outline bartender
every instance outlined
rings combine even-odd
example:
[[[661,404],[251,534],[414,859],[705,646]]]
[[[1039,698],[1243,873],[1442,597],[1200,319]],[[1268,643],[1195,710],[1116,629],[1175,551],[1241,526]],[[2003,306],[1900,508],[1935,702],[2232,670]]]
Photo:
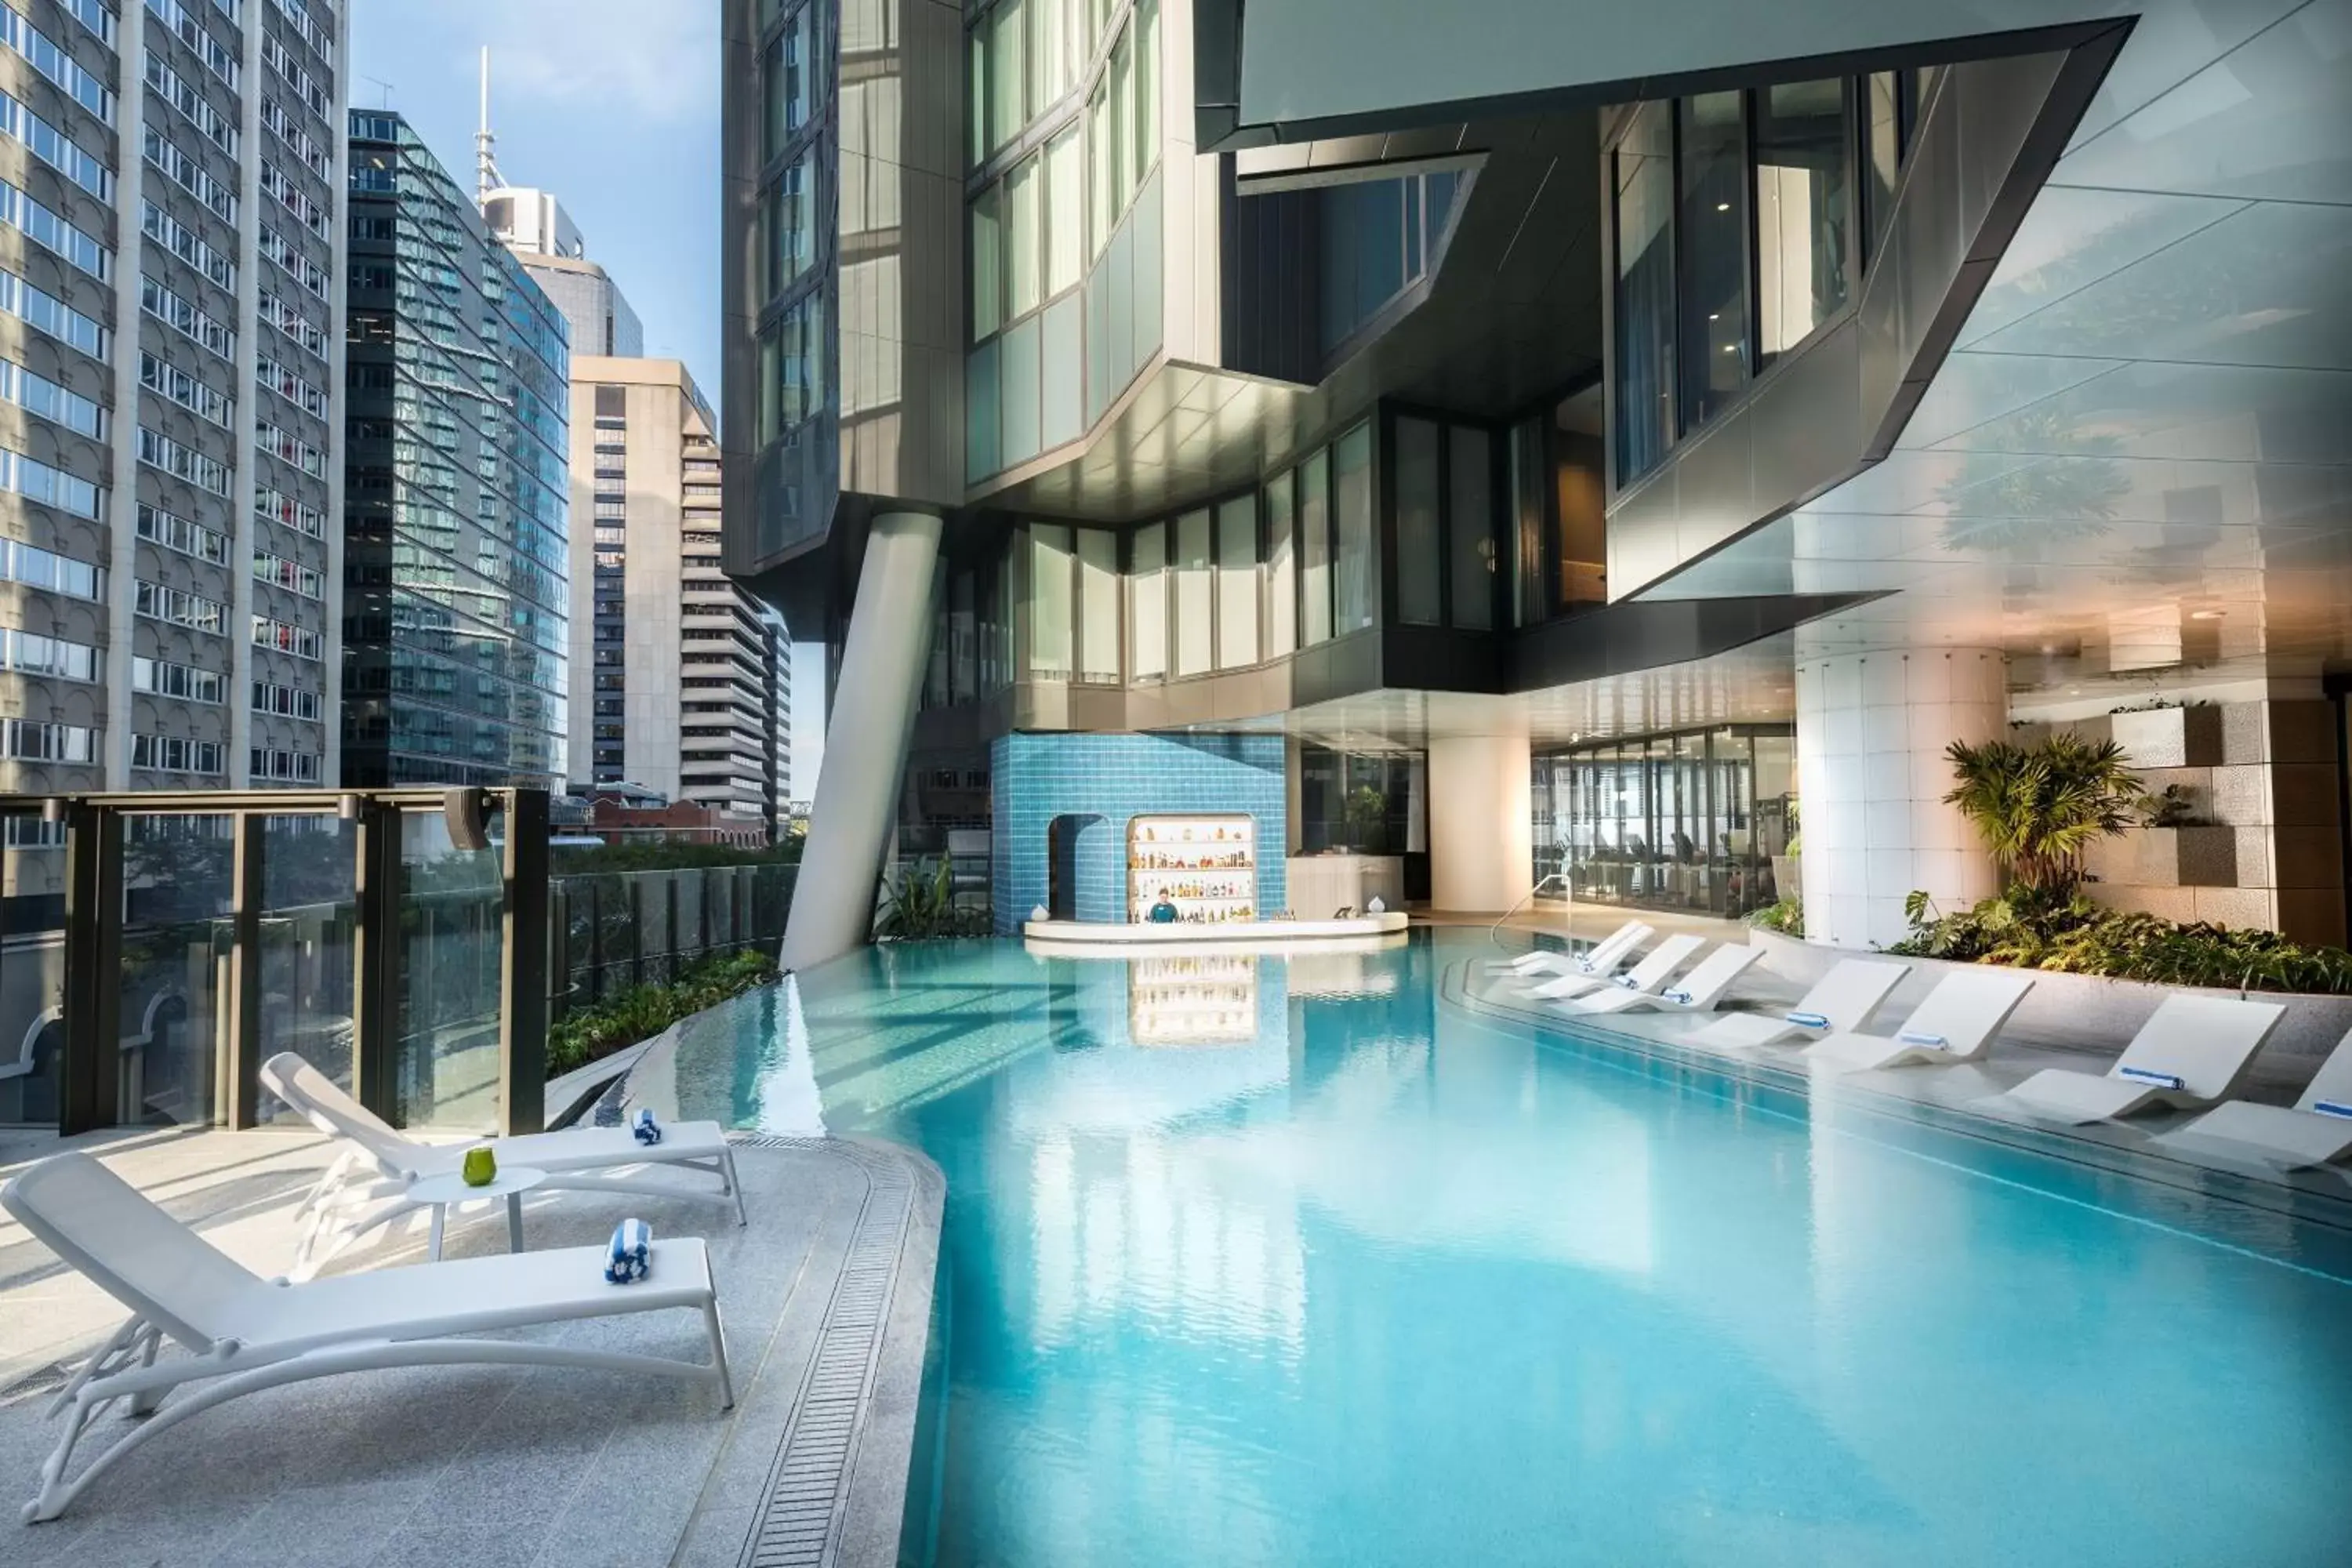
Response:
[[[1150,907],[1148,912],[1148,920],[1154,924],[1175,923],[1180,920],[1180,913],[1175,905],[1163,893]]]

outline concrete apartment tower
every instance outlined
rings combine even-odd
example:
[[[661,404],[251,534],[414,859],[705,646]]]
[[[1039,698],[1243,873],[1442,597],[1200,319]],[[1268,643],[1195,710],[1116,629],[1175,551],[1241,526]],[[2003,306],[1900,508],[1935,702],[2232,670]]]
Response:
[[[477,198],[488,226],[564,316],[570,330],[571,616],[570,786],[577,793],[626,783],[772,830],[783,820],[784,787],[772,753],[789,731],[789,677],[773,651],[774,616],[719,571],[720,489],[717,417],[681,361],[644,357],[642,327],[619,286],[587,254],[583,234],[551,192],[508,184],[499,172],[488,113],[489,59],[482,64],[482,121],[477,139]]]
[[[340,702],[343,354],[345,25],[339,0],[160,0],[121,8],[95,0],[19,1],[0,16],[0,792],[332,784],[338,773],[323,721]]]

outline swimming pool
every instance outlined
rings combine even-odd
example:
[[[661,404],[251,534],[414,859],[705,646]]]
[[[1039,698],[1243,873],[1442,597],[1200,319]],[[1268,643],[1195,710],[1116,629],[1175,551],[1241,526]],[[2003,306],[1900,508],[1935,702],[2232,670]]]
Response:
[[[877,950],[702,1017],[680,1047],[681,1110],[771,1132],[874,1134],[921,1147],[947,1173],[946,1247],[952,1306],[937,1560],[946,1564],[2092,1563],[2342,1564],[2347,1556],[2339,1483],[2352,1469],[2352,1234],[1932,1127],[1897,1108],[1806,1100],[1611,1045],[1550,1037],[1463,1014],[1437,995],[1444,965],[1490,952],[1481,933],[1439,933],[1390,952],[1136,969],[1118,962],[1033,959],[1010,942]]]

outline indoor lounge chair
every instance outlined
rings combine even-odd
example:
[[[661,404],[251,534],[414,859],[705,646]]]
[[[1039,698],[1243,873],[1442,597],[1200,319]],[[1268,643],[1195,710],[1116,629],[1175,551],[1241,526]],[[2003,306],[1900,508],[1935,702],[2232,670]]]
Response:
[[[712,1384],[723,1410],[733,1404],[717,1299],[704,1244],[693,1237],[656,1241],[649,1278],[623,1287],[605,1282],[608,1247],[586,1247],[395,1268],[300,1284],[267,1280],[247,1270],[87,1154],[69,1152],[37,1162],[0,1188],[0,1204],[64,1261],[128,1309],[131,1316],[54,1397],[47,1413],[68,1412],[64,1432],[41,1470],[38,1492],[22,1511],[26,1523],[55,1519],[89,1485],[131,1450],[190,1416],[246,1394],[335,1373],[460,1363],[574,1367],[680,1377]],[[515,1329],[672,1309],[699,1311],[709,1351],[709,1363],[499,1337]],[[118,1400],[140,1421],[74,1477],[66,1475],[77,1442],[98,1415]],[[185,1464],[235,1465],[236,1454],[191,1452]],[[201,1382],[205,1386],[158,1411],[174,1389]],[[163,1341],[175,1342],[186,1354],[167,1354]]]
[[[2228,1099],[2236,1092],[2254,1056],[2284,1015],[2284,1005],[2208,995],[2175,994],[2160,1004],[2105,1075],[2051,1068],[2036,1073],[2000,1097],[2015,1107],[2045,1118],[2079,1124],[2128,1115],[2158,1104],[2194,1109]]]
[[[311,1220],[295,1275],[303,1279],[352,1241],[421,1205],[406,1197],[407,1187],[423,1177],[458,1172],[468,1143],[434,1144],[413,1140],[381,1121],[296,1053],[281,1052],[261,1065],[261,1083],[318,1129],[353,1145],[353,1151],[327,1172],[304,1205]],[[529,1166],[550,1173],[541,1188],[622,1192],[668,1197],[709,1196],[733,1203],[740,1225],[747,1219],[731,1147],[715,1121],[666,1125],[658,1143],[641,1144],[627,1128],[585,1128],[487,1140],[499,1167]],[[674,1167],[713,1174],[719,1184],[715,1191],[645,1179],[632,1173],[645,1166]],[[322,1255],[315,1250],[320,1235],[342,1211],[365,1210],[336,1228],[333,1241]]]
[[[2209,1138],[2245,1146],[2267,1161],[2292,1168],[2326,1164],[2352,1156],[2352,1034],[2347,1034],[2324,1062],[2293,1108],[2233,1100],[2215,1108],[2171,1136]]]
[[[1807,1034],[1843,1034],[1859,1031],[1882,1002],[1908,972],[1908,964],[1851,959],[1840,961],[1791,1008],[1781,1014],[1741,1014],[1726,1016],[1687,1037],[1685,1042],[1709,1049],[1751,1049]]]
[[[1581,952],[1543,950],[1522,955],[1499,968],[1523,980],[1548,975],[1607,976],[1632,956],[1634,950],[1654,933],[1654,928],[1641,921],[1631,921]]]
[[[1667,937],[1630,970],[1610,976],[1560,976],[1536,984],[1527,994],[1537,999],[1555,1001],[1580,996],[1606,988],[1622,988],[1645,994],[1656,994],[1688,959],[1707,944],[1703,937],[1685,934]]]
[[[1862,1070],[1919,1064],[1948,1065],[1974,1060],[1982,1056],[2033,984],[2032,974],[1995,966],[1978,966],[1948,972],[1904,1021],[1893,1037],[1845,1031],[1815,1041],[1802,1052],[1808,1058],[1844,1070]]]
[[[1639,1010],[1675,1013],[1708,1013],[1750,964],[1762,957],[1762,948],[1744,943],[1727,943],[1712,952],[1678,983],[1654,995],[1613,986],[1556,1005],[1560,1011],[1574,1016],[1591,1016]]]

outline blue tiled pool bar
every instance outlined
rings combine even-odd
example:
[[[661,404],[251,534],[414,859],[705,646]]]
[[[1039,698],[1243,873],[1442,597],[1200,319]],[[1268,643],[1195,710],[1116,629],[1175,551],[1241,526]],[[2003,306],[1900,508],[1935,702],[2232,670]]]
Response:
[[[2339,1564],[2347,1561],[2341,1482],[2352,1470],[2352,1231],[1978,1135],[1915,1108],[1730,1078],[1601,1036],[1549,1035],[1469,1015],[1440,994],[1445,969],[1494,953],[1480,932],[1436,933],[1389,952],[1291,959],[1038,960],[1009,942],[900,946],[860,954],[697,1019],[679,1053],[680,1110],[771,1133],[875,1136],[919,1146],[946,1172],[949,1318],[933,1554],[947,1564],[1468,1563]]]

